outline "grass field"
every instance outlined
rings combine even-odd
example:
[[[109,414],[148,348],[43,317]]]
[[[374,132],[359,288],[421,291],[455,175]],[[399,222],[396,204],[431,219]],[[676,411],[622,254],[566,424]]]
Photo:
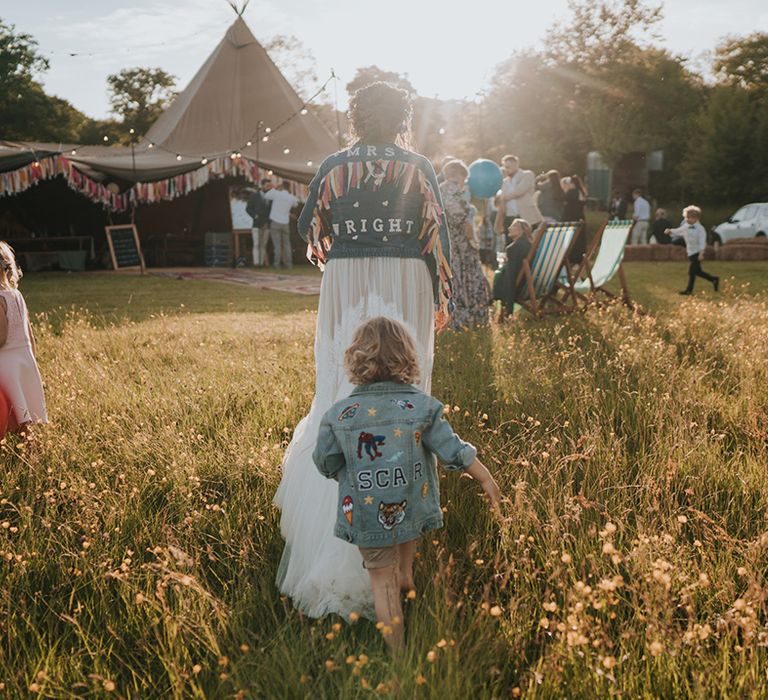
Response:
[[[367,621],[307,620],[277,595],[273,583],[282,544],[272,503],[284,447],[312,399],[312,347],[316,299],[213,283],[102,275],[30,275],[21,286],[33,312],[52,422],[29,446],[9,438],[0,449],[0,697],[122,697],[360,698],[654,697],[759,698],[768,696],[768,480],[768,264],[710,263],[707,268],[729,280],[717,297],[702,284],[699,296],[683,299],[674,294],[685,282],[685,264],[627,264],[629,287],[648,315],[611,307],[537,323],[524,320],[472,334],[442,334],[437,345],[433,392],[451,407],[454,427],[475,444],[509,498],[498,520],[488,515],[474,485],[451,474],[443,480],[447,526],[424,542],[417,570],[418,598],[407,603],[408,652],[393,661],[375,627]]]

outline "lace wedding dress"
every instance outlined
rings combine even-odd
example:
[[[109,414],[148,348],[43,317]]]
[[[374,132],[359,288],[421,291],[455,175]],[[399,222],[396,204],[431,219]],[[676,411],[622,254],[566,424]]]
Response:
[[[321,287],[315,344],[316,388],[309,414],[298,424],[284,458],[282,479],[274,500],[281,510],[281,531],[286,543],[277,576],[277,583],[281,592],[291,597],[295,606],[309,616],[318,617],[332,612],[347,617],[353,611],[369,617],[373,616],[370,582],[357,547],[335,537],[333,533],[337,503],[337,483],[322,476],[315,467],[312,457],[321,417],[334,402],[349,395],[353,389],[344,370],[343,357],[355,331],[362,322],[377,316],[387,316],[403,323],[415,341],[421,369],[420,389],[430,392],[434,347],[434,314],[433,289],[427,266],[422,259],[392,258],[368,258],[332,259],[326,265]]]

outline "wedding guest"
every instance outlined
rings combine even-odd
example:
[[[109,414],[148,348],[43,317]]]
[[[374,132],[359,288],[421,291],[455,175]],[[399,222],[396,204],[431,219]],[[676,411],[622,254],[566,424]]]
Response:
[[[633,226],[631,232],[630,241],[632,245],[646,244],[650,219],[650,203],[642,195],[642,191],[640,188],[633,190]]]
[[[25,300],[18,288],[22,273],[16,262],[13,250],[6,242],[0,240],[0,390],[11,405],[12,422],[20,433],[26,433],[32,424],[48,422],[43,386],[36,359],[36,347]]]
[[[442,173],[444,180],[440,187],[441,194],[447,219],[451,248],[451,261],[454,309],[452,314],[451,327],[457,330],[474,328],[488,324],[490,299],[488,283],[483,273],[470,216],[471,211],[464,195],[466,188],[465,184],[468,173],[466,165],[461,160],[454,160],[444,165]]]
[[[563,212],[565,201],[565,194],[561,185],[561,178],[558,170],[551,170],[540,176],[537,180],[536,188],[539,192],[538,207],[545,222],[550,223],[556,222],[562,220]]]
[[[623,196],[619,190],[614,190],[612,198],[609,205],[609,220],[613,221],[626,219],[628,207],[628,202],[625,196]]]
[[[666,210],[662,208],[658,208],[655,212],[655,217],[651,230],[650,243],[665,244],[670,244],[672,241],[671,237],[666,233],[666,230],[672,227],[672,222],[668,219]]]
[[[565,192],[565,202],[563,210],[562,220],[568,222],[582,222],[582,229],[581,233],[574,242],[569,255],[569,263],[574,264],[580,263],[586,250],[586,222],[585,209],[588,193],[585,185],[578,175],[572,175],[563,179],[563,188]]]
[[[506,260],[502,267],[497,271],[494,278],[493,299],[501,302],[501,308],[497,320],[500,322],[513,313],[515,304],[519,298],[524,298],[526,293],[525,284],[521,280],[518,284],[518,277],[524,261],[530,252],[532,245],[532,228],[526,220],[518,218],[511,223],[509,229],[509,236],[512,242],[506,249]]]
[[[289,192],[289,185],[288,181],[284,181],[275,189],[271,189],[262,196],[271,203],[269,230],[274,250],[273,268],[277,269],[283,267],[289,269],[293,267],[292,251],[290,241],[290,217],[291,211],[299,202],[298,198]]]
[[[268,177],[261,180],[260,187],[254,191],[248,200],[246,207],[246,212],[252,219],[253,261],[254,266],[259,267],[268,265],[267,250],[267,245],[269,237],[269,226],[271,202],[263,197],[272,187],[272,182]]]
[[[696,277],[700,277],[712,283],[715,292],[719,291],[719,277],[708,274],[700,267],[706,247],[706,230],[700,222],[701,214],[701,208],[690,204],[683,211],[685,223],[676,228],[669,228],[664,232],[675,238],[680,238],[684,239],[689,262],[688,284],[685,290],[678,293],[682,295],[692,295]]]
[[[507,230],[513,219],[520,217],[529,221],[534,228],[542,221],[542,215],[534,201],[535,185],[535,177],[532,171],[521,169],[519,165],[519,157],[509,154],[502,157],[502,166],[505,176],[502,183],[501,197],[504,207],[504,231]]]

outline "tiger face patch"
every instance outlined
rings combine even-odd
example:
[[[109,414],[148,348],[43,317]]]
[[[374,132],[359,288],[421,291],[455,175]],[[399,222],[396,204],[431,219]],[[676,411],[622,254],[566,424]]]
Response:
[[[392,503],[386,504],[380,501],[378,512],[378,521],[385,530],[390,530],[402,523],[405,517],[405,509],[407,505],[407,499],[399,503]]]

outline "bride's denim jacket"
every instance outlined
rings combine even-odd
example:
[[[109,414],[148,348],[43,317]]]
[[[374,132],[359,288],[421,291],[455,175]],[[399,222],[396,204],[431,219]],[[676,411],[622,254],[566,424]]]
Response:
[[[477,455],[475,447],[459,438],[445,419],[443,404],[411,385],[393,382],[380,382],[357,387],[349,397],[334,404],[322,417],[313,458],[320,472],[327,477],[336,479],[339,485],[337,515],[334,535],[361,547],[379,547],[410,541],[443,524],[436,459],[440,459],[447,470],[461,470],[471,465]]]
[[[391,143],[358,143],[328,157],[320,166],[309,187],[309,194],[298,220],[298,232],[310,245],[310,259],[321,264],[330,259],[364,257],[423,258],[432,276],[436,302],[443,302],[450,298],[450,241],[440,193],[434,170],[429,160],[418,154],[401,148]]]

